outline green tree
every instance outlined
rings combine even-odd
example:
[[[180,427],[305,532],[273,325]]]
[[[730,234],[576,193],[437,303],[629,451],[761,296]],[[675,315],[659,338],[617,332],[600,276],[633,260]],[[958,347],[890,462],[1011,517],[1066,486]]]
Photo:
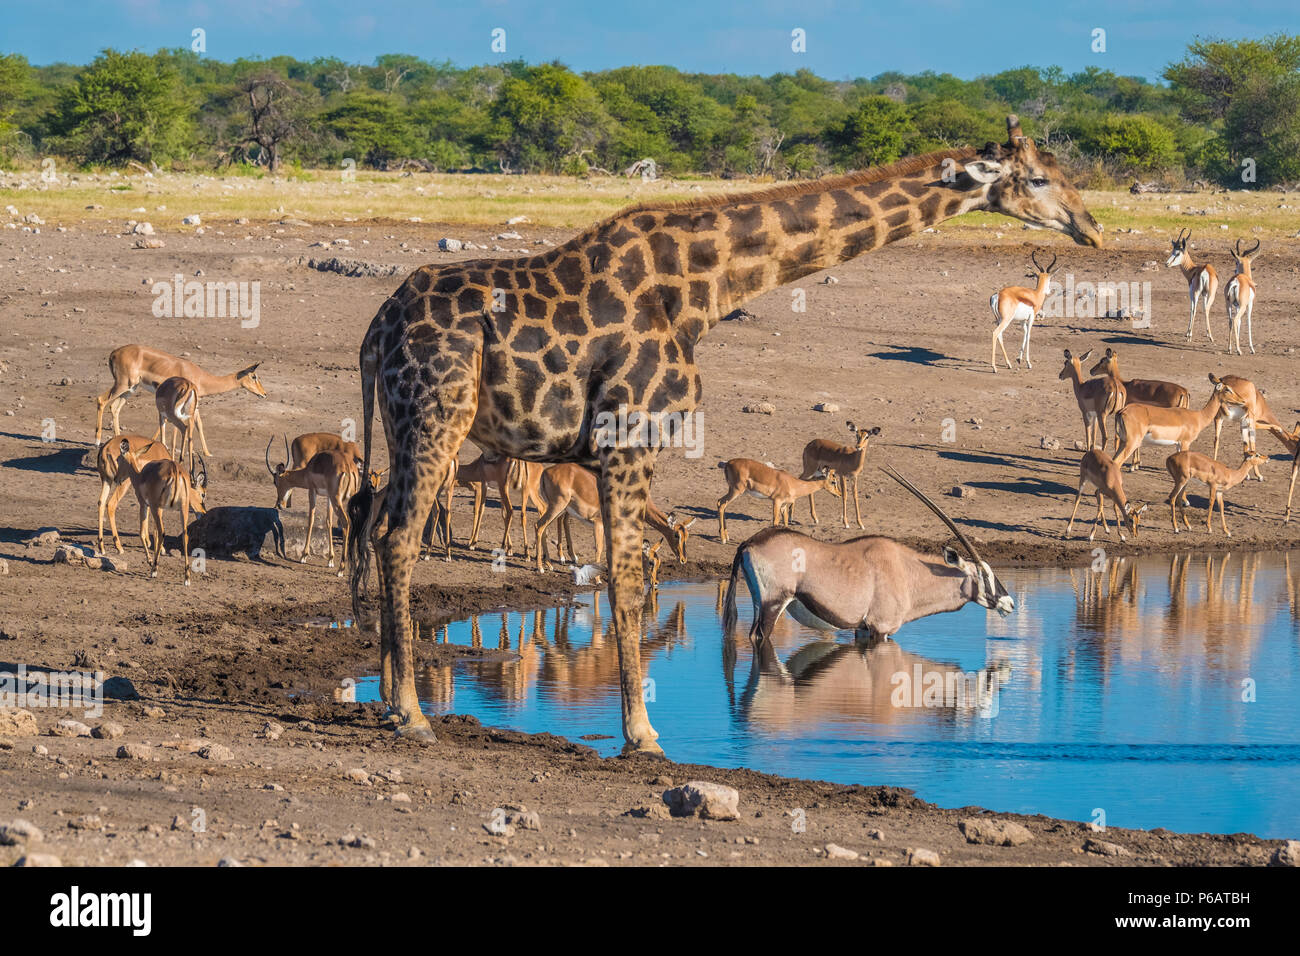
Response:
[[[904,106],[885,96],[869,96],[836,128],[830,131],[832,146],[837,161],[848,167],[865,168],[894,162],[904,154],[905,144],[916,132]]]
[[[1210,125],[1217,132],[1218,144],[1206,154],[1223,157],[1214,170],[1224,181],[1240,181],[1243,162],[1252,161],[1259,184],[1263,185],[1300,179],[1300,36],[1278,35],[1262,40],[1225,41],[1216,39],[1191,43],[1188,57],[1163,72],[1185,114],[1192,120]]]
[[[599,153],[611,133],[612,122],[599,97],[585,79],[555,63],[523,69],[522,74],[506,78],[491,108],[493,144],[503,169],[534,172],[582,171],[587,163],[586,155]]]
[[[179,158],[187,152],[191,127],[191,106],[178,71],[166,54],[122,53],[109,49],[100,54],[60,95],[55,130],[67,152],[85,162],[123,163],[129,160],[145,162]]]

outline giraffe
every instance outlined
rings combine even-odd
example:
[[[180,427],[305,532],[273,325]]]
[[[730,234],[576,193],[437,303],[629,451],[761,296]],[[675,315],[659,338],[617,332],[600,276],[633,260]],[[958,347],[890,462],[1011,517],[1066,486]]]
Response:
[[[701,338],[720,318],[755,296],[975,209],[998,212],[1066,233],[1079,245],[1102,246],[1101,229],[1050,154],[1039,150],[1009,115],[1007,143],[942,151],[843,176],[679,203],[636,205],[596,224],[564,244],[537,256],[425,266],[412,273],[376,313],[360,346],[365,468],[370,469],[374,407],[378,400],[390,457],[386,532],[374,540],[380,581],[381,694],[397,733],[428,742],[435,738],[416,698],[409,595],[420,530],[467,437],[487,453],[541,462],[575,462],[596,468],[609,557],[608,586],[619,658],[624,751],[662,754],[643,699],[640,659],[644,522],[652,472],[666,432],[648,441],[639,430],[620,443],[598,424],[611,416],[691,414],[703,395],[694,353]]]

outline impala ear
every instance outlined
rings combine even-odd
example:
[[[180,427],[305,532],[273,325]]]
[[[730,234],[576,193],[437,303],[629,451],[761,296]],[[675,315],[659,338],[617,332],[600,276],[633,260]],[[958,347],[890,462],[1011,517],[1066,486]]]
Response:
[[[881,433],[881,429],[879,426],[875,426],[870,430],[869,434],[873,436],[879,435]]]
[[[1001,162],[994,160],[981,158],[967,162],[965,166],[965,172],[975,181],[984,184],[989,184],[997,181],[1004,175],[1005,169]]]
[[[689,528],[698,520],[698,516],[694,516],[681,527]]]
[[[1082,355],[1079,359],[1081,363],[1087,361],[1092,353],[1092,349],[1090,349]]]
[[[953,548],[946,545],[943,549],[943,557],[946,565],[955,568],[960,568],[962,560],[958,552]]]

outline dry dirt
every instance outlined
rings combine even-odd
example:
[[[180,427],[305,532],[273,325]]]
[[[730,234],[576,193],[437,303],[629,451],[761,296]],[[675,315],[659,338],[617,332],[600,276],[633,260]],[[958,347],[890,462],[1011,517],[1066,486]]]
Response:
[[[94,668],[131,678],[144,701],[108,703],[104,717],[125,727],[120,740],[43,736],[0,739],[0,820],[24,817],[44,830],[44,847],[67,863],[187,863],[460,862],[809,863],[828,841],[901,866],[912,847],[934,849],[947,864],[1264,864],[1277,844],[1252,838],[1111,830],[1103,837],[1133,854],[1114,858],[1084,852],[1086,825],[1040,817],[1020,818],[1036,839],[1015,849],[967,845],[955,824],[978,811],[937,809],[897,790],[833,785],[644,759],[601,759],[581,744],[482,728],[473,719],[443,719],[433,748],[392,739],[374,707],[334,701],[341,680],[374,672],[378,649],[365,631],[302,627],[302,619],[351,617],[344,585],[317,554],[306,566],[270,555],[211,558],[190,589],[180,587],[180,558],[164,558],[159,580],[147,579],[137,537],[127,534],[123,574],[50,563],[55,548],[22,544],[41,528],[56,527],[67,542],[94,545],[97,484],[93,469],[94,395],[109,385],[106,357],[115,346],[137,341],[187,356],[220,373],[260,360],[268,399],[242,392],[204,399],[212,506],[272,506],[273,492],[261,459],[268,437],[337,428],[359,415],[358,343],[376,308],[402,279],[332,275],[298,265],[300,255],[334,255],[408,267],[458,258],[435,250],[443,234],[489,244],[501,228],[378,223],[307,227],[206,223],[207,235],[163,233],[164,249],[142,250],[99,225],[64,223],[69,231],[0,235],[0,560],[0,668]],[[1068,383],[1058,381],[1062,350],[1119,350],[1125,376],[1177,379],[1204,402],[1207,372],[1241,374],[1264,386],[1279,418],[1294,420],[1300,399],[1293,358],[1300,267],[1296,244],[1271,244],[1257,262],[1256,355],[1229,359],[1221,301],[1213,316],[1217,347],[1184,341],[1186,295],[1180,274],[1162,267],[1168,242],[1161,234],[1118,237],[1101,253],[1050,241],[1075,280],[1150,280],[1154,293],[1152,330],[1111,319],[1050,319],[1034,328],[1034,370],[989,372],[989,292],[1024,275],[1031,236],[1009,222],[1004,236],[973,247],[935,233],[904,242],[805,281],[807,312],[792,312],[789,288],[749,303],[752,320],[719,324],[697,352],[705,380],[703,457],[664,454],[654,488],[659,504],[699,516],[680,575],[707,576],[729,563],[733,546],[718,543],[712,507],[723,490],[718,461],[747,455],[797,471],[801,447],[812,437],[845,438],[844,420],[881,426],[862,485],[865,527],[935,547],[946,537],[931,515],[873,468],[888,461],[936,496],[964,483],[974,497],[938,499],[999,563],[1082,562],[1092,549],[1084,532],[1064,541],[1083,429]],[[538,576],[517,557],[495,575],[484,552],[459,552],[451,564],[433,560],[417,568],[417,610],[430,622],[492,607],[543,607],[572,590],[563,575]],[[261,282],[261,325],[244,330],[236,319],[154,318],[149,280],[202,278]],[[1289,467],[1280,445],[1264,437],[1267,479],[1229,493],[1233,548],[1290,548],[1296,533],[1280,524]],[[700,777],[740,788],[742,821],[723,823],[624,816],[631,808],[656,804],[666,784]],[[1137,543],[1105,542],[1111,552],[1225,547],[1222,536],[1168,531],[1162,456],[1148,452],[1149,470],[1128,479],[1129,496],[1157,503]],[[500,838],[483,829],[493,810],[514,805],[538,812],[542,829]],[[733,543],[764,527],[771,508],[747,499],[729,513]],[[133,397],[122,415],[125,430],[150,433],[156,421],[149,393]],[[305,495],[284,518],[291,554],[301,546]],[[512,247],[567,238],[560,231],[521,226]],[[821,534],[839,537],[837,501],[821,495]],[[230,748],[229,759],[209,760],[189,751],[205,737]],[[114,758],[123,742],[152,744],[149,760]],[[1225,238],[1208,248],[1219,271],[1230,271]],[[808,831],[792,833],[790,809],[807,809]],[[38,710],[41,734],[70,713]],[[774,416],[742,413],[743,404],[772,403]],[[258,735],[269,720],[287,729],[276,739]],[[495,509],[486,515],[487,541],[500,533]],[[123,531],[135,526],[134,504],[121,508]],[[207,832],[192,832],[193,808],[203,811]],[[351,242],[323,251],[307,244],[337,238]],[[1042,437],[1060,439],[1062,451],[1040,448]],[[369,783],[346,779],[351,769],[365,769]],[[0,845],[0,864],[22,852]],[[1223,459],[1240,449],[1231,435]]]

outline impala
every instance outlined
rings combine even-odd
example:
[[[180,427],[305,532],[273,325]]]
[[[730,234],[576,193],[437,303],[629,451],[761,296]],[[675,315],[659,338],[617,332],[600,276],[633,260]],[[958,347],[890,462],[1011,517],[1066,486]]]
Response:
[[[853,499],[858,528],[863,530],[858,493],[858,479],[864,467],[870,439],[881,432],[880,427],[857,428],[851,420],[847,424],[854,440],[852,446],[847,446],[825,439],[814,439],[804,447],[802,459],[803,469],[799,479],[805,481],[811,480],[819,473],[833,473],[838,480],[840,496],[842,500],[842,518],[845,529],[849,527],[847,515],[847,478],[852,477]],[[813,524],[818,523],[814,496],[810,494],[809,501]]]
[[[1174,446],[1180,451],[1186,451],[1226,404],[1239,405],[1243,401],[1225,381],[1210,373],[1209,378],[1214,388],[1205,406],[1199,410],[1176,408],[1167,408],[1138,404],[1127,405],[1120,414],[1118,427],[1123,439],[1122,451],[1115,460],[1117,465],[1122,465],[1133,455],[1132,471],[1140,470],[1140,448],[1143,444]]]
[[[1213,457],[1217,459],[1222,428],[1225,422],[1239,422],[1244,454],[1256,453],[1256,426],[1261,427],[1273,433],[1289,452],[1294,454],[1297,449],[1297,436],[1287,431],[1268,406],[1265,390],[1256,386],[1249,380],[1238,376],[1226,375],[1221,379],[1241,400],[1241,404],[1223,405],[1215,419],[1215,439]],[[1263,477],[1257,467],[1254,471],[1255,477],[1262,481]]]
[[[1130,502],[1125,495],[1120,467],[1102,450],[1094,449],[1085,453],[1080,462],[1080,475],[1074,507],[1064,537],[1069,537],[1085,489],[1089,484],[1095,489],[1097,501],[1097,515],[1088,541],[1094,540],[1098,522],[1108,536],[1109,531],[1104,512],[1104,500],[1109,499],[1114,506],[1115,520],[1121,541],[1126,541],[1123,524],[1127,523],[1133,536],[1137,537],[1139,519],[1148,507],[1145,503]]]
[[[96,467],[101,483],[98,511],[98,551],[104,554],[104,517],[107,510],[113,541],[118,553],[124,552],[117,529],[116,514],[119,503],[130,486],[128,471],[122,463],[120,443],[107,442],[100,446],[97,454]],[[150,462],[166,460],[171,457],[162,444],[144,436],[127,434],[121,436],[135,456],[141,467]]]
[[[1246,252],[1241,251],[1242,240],[1238,239],[1232,253],[1237,271],[1225,287],[1225,301],[1229,323],[1229,355],[1235,350],[1238,355],[1243,354],[1240,343],[1241,322],[1244,314],[1250,351],[1254,354],[1252,323],[1252,316],[1256,290],[1251,271],[1251,263],[1260,246],[1259,240]]]
[[[937,613],[956,611],[971,601],[1005,616],[1015,609],[1015,601],[968,539],[933,501],[900,475],[887,467],[884,472],[901,484],[939,517],[969,554],[969,560],[947,545],[940,560],[921,554],[887,536],[868,535],[840,543],[824,542],[784,528],[763,529],[736,549],[724,606],[724,634],[731,634],[736,624],[737,581],[743,572],[753,604],[753,624],[749,635],[756,648],[770,638],[774,625],[786,609],[799,624],[825,630],[853,629],[859,640],[868,641],[891,637],[907,622]]]
[[[745,458],[738,458],[719,463],[718,467],[724,470],[729,490],[717,501],[720,541],[724,543],[728,540],[725,523],[726,506],[745,493],[753,497],[771,499],[773,510],[773,526],[789,523],[794,503],[798,498],[807,496],[812,509],[812,497],[817,490],[833,491],[830,475],[824,472],[810,480],[801,478],[754,460]]]
[[[189,512],[191,508],[200,513],[206,513],[205,500],[207,481],[206,466],[199,455],[200,472],[196,475],[192,467],[188,475],[171,457],[142,463],[133,450],[129,439],[122,439],[119,444],[120,460],[126,470],[140,505],[140,532],[143,545],[150,561],[150,577],[157,577],[157,565],[164,543],[163,510],[176,509],[180,514],[185,586],[189,586],[191,565],[188,544]],[[149,522],[151,517],[156,533],[150,549]]]
[[[321,432],[299,434],[291,443],[284,434],[287,458],[287,467],[293,469],[299,468],[321,451],[336,450],[353,457],[360,468],[364,460],[360,447],[356,442],[346,440],[338,434]],[[378,488],[378,482],[388,470],[384,469],[367,476],[374,488]],[[284,501],[287,508],[291,503],[291,496]]]
[[[1190,230],[1182,229],[1177,239],[1172,241],[1172,249],[1166,265],[1171,268],[1176,266],[1180,268],[1187,282],[1191,309],[1186,337],[1192,340],[1195,316],[1199,305],[1204,302],[1204,312],[1207,335],[1212,343],[1214,341],[1210,325],[1210,312],[1218,287],[1218,279],[1214,269],[1210,264],[1198,265],[1193,262],[1187,247],[1191,235]]]
[[[304,465],[290,469],[287,462],[272,467],[269,458],[269,450],[273,437],[266,448],[266,464],[275,484],[278,508],[288,508],[289,491],[297,488],[306,489],[309,495],[308,522],[300,563],[307,564],[318,497],[324,497],[327,501],[325,528],[328,546],[328,567],[335,567],[335,553],[333,535],[333,520],[336,515],[343,542],[343,551],[339,575],[343,575],[342,567],[348,563],[350,523],[346,502],[361,489],[360,473],[352,456],[337,450],[320,451]]]
[[[1060,380],[1070,379],[1085,428],[1085,442],[1089,450],[1095,447],[1105,448],[1107,441],[1105,420],[1107,416],[1114,413],[1117,407],[1123,407],[1123,398],[1109,378],[1093,378],[1084,380],[1080,363],[1086,362],[1091,354],[1091,349],[1080,356],[1073,356],[1068,348],[1064,353],[1064,365],[1058,376]],[[1100,442],[1095,442],[1095,435],[1099,430]]]
[[[1119,370],[1117,353],[1108,347],[1103,357],[1090,369],[1089,374],[1093,376],[1101,375],[1109,380],[1116,396],[1115,421],[1115,452],[1119,450],[1118,415],[1124,406],[1130,402],[1165,407],[1177,407],[1186,408],[1190,406],[1190,394],[1187,389],[1174,383],[1156,380],[1122,380]]]
[[[1293,456],[1284,523],[1289,523],[1291,515],[1291,502],[1298,472],[1300,472],[1300,421],[1298,421],[1292,431],[1288,436],[1289,442],[1295,446]]]
[[[1008,368],[1012,367],[1003,342],[1003,332],[1013,321],[1022,321],[1023,331],[1021,347],[1017,359],[1017,367],[1023,357],[1027,368],[1032,369],[1029,354],[1030,337],[1033,323],[1041,313],[1058,257],[1054,253],[1052,261],[1045,269],[1036,260],[1036,251],[1031,254],[1032,269],[1025,277],[1036,280],[1036,286],[1032,288],[1008,286],[991,295],[990,304],[995,320],[991,358],[993,371],[997,373],[996,354],[1000,346]]]
[[[1167,500],[1170,505],[1174,533],[1179,533],[1177,506],[1181,503],[1183,509],[1183,521],[1189,531],[1191,527],[1186,514],[1188,503],[1186,488],[1191,479],[1195,479],[1206,482],[1209,492],[1209,503],[1207,511],[1207,532],[1212,532],[1212,519],[1217,501],[1224,535],[1232,537],[1226,525],[1223,493],[1235,487],[1245,479],[1250,470],[1267,461],[1265,457],[1255,454],[1247,454],[1241,465],[1234,469],[1198,452],[1183,451],[1167,457],[1166,468],[1174,483],[1173,490]]]
[[[159,350],[139,345],[127,345],[114,350],[107,359],[114,384],[96,399],[97,409],[96,444],[100,442],[105,407],[111,408],[114,435],[120,433],[119,414],[127,395],[142,383],[154,387],[172,377],[183,377],[194,383],[201,397],[243,388],[262,398],[267,394],[255,373],[260,363],[224,376],[213,375],[192,362]],[[201,433],[204,455],[211,455]]]
[[[536,528],[537,570],[551,570],[546,555],[545,532],[555,520],[560,522],[556,538],[560,561],[565,560],[565,543],[569,560],[577,562],[568,523],[571,516],[593,525],[596,541],[596,564],[600,563],[604,554],[604,533],[596,474],[585,467],[574,464],[559,464],[544,468],[539,485],[540,498],[545,507]],[[647,499],[645,520],[647,525],[660,533],[666,543],[672,548],[680,563],[687,563],[685,550],[690,528],[696,520],[683,521],[674,514],[665,516],[651,499]]]
[[[198,408],[198,392],[196,386],[186,378],[175,376],[159,384],[155,393],[155,404],[159,415],[158,440],[167,447],[167,427],[169,423],[174,427],[175,435],[170,450],[171,457],[180,462],[188,453],[192,467],[194,454],[193,439],[196,429],[206,454],[207,449]]]

